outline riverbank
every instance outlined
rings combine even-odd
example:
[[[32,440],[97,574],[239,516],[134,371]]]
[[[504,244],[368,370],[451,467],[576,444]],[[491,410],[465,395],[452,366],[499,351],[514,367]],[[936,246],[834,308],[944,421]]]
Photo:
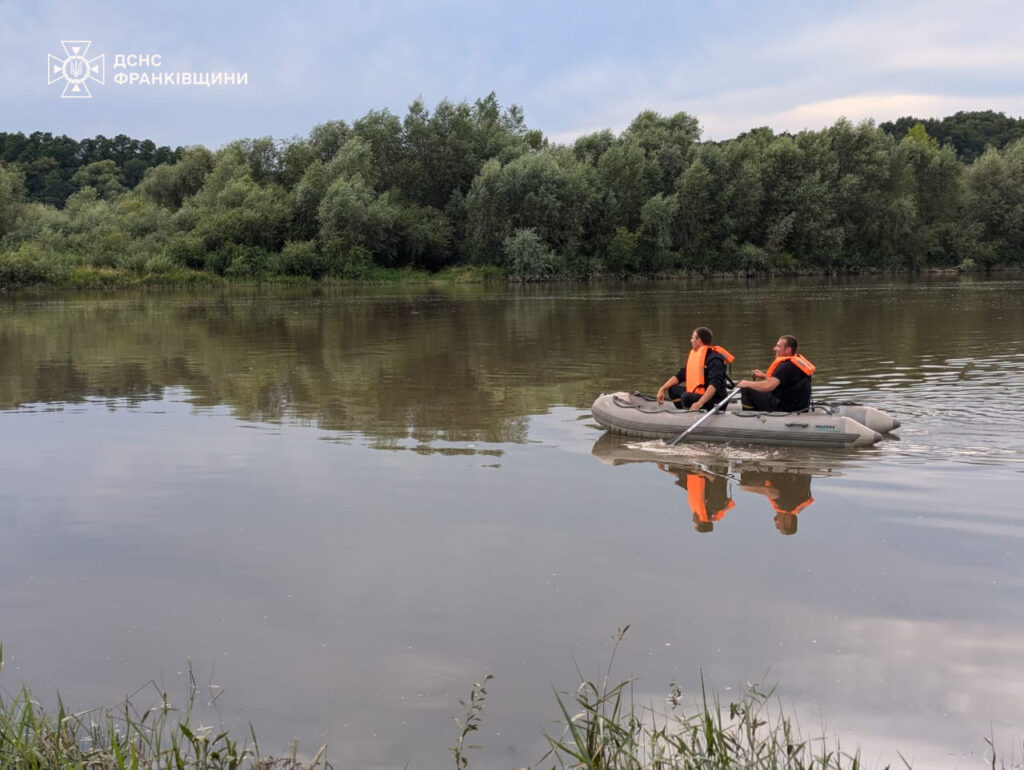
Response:
[[[346,277],[325,276],[321,278],[280,274],[221,275],[207,270],[196,270],[180,267],[141,265],[136,269],[10,259],[0,259],[0,293],[28,289],[91,290],[154,288],[161,289],[257,285],[302,286],[316,287],[348,285],[396,285],[518,283],[522,281],[493,266],[456,266],[434,273],[409,269],[371,268],[358,275]],[[1004,266],[981,269],[973,264],[964,264],[957,268],[932,268],[916,270],[893,270],[871,269],[839,272],[824,270],[811,270],[785,274],[785,278],[797,275],[805,277],[837,275],[940,275],[1018,273],[1024,271],[1023,266]],[[649,276],[631,276],[632,280],[672,280],[719,277],[728,278],[773,278],[776,274],[727,272],[708,274],[683,271]],[[616,276],[599,276],[588,279],[551,276],[550,281],[631,280]]]
[[[72,290],[216,287],[259,284],[289,286],[314,286],[360,284],[397,284],[416,285],[432,283],[448,284],[483,283],[505,280],[500,270],[492,267],[453,267],[434,274],[410,269],[373,268],[356,277],[339,278],[329,276],[317,279],[309,277],[278,274],[246,275],[220,275],[209,271],[167,266],[154,269],[147,265],[132,269],[10,259],[0,259],[0,291],[14,291],[22,289],[65,289]]]
[[[751,683],[738,699],[724,704],[717,694],[707,693],[701,676],[700,690],[687,698],[674,681],[668,684],[665,705],[640,703],[634,694],[632,679],[613,683],[611,673],[614,650],[605,675],[596,682],[583,678],[572,692],[555,690],[556,706],[552,732],[543,733],[550,750],[534,764],[539,767],[647,770],[731,770],[735,768],[855,770],[864,766],[859,749],[845,750],[836,736],[804,736],[795,717],[785,711],[774,689]],[[116,707],[67,713],[59,695],[56,713],[40,707],[26,686],[10,698],[0,688],[0,767],[122,770],[144,768],[175,770],[186,768],[285,770],[332,768],[329,745],[322,745],[313,753],[301,751],[296,740],[281,756],[263,755],[253,725],[243,738],[196,718],[201,689],[189,665],[187,691],[179,701],[152,682]],[[501,731],[486,724],[484,714],[491,674],[471,686],[468,698],[458,700],[463,712],[453,717],[457,729],[450,749],[455,770],[468,770],[489,736]],[[1021,758],[1011,756],[1009,763],[997,757],[991,739],[984,757],[989,767],[1010,770],[1023,767]],[[900,753],[901,766],[911,768],[913,764]],[[616,646],[629,628],[619,629]],[[224,691],[219,690],[208,705],[213,705]]]

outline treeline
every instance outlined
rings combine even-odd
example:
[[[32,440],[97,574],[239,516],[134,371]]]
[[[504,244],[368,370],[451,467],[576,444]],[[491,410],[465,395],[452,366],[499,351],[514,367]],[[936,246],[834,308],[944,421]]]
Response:
[[[954,115],[940,119],[921,119],[910,117],[903,117],[895,121],[880,123],[880,128],[900,141],[918,122],[923,125],[928,135],[938,140],[942,146],[949,145],[954,149],[962,162],[971,163],[979,157],[990,147],[1002,149],[1015,141],[1024,137],[1024,119],[1017,119],[992,111],[958,112]]]
[[[98,169],[110,170],[108,181],[117,183],[119,190],[132,189],[141,181],[148,169],[166,163],[173,163],[180,159],[182,149],[171,150],[168,146],[157,147],[151,140],[137,140],[122,134],[109,139],[103,136],[77,141],[63,135],[54,137],[51,133],[35,132],[27,136],[21,133],[0,133],[0,162],[22,173],[26,200],[62,207],[70,195],[95,180]],[[83,170],[92,165],[93,171]]]
[[[177,280],[184,274],[256,278],[269,275],[367,277],[385,268],[434,272],[465,266],[525,280],[610,275],[736,272],[751,274],[1020,265],[1024,251],[1024,140],[1012,138],[1022,122],[981,113],[955,115],[948,126],[1004,126],[971,163],[959,156],[952,140],[943,145],[921,121],[900,120],[889,129],[842,119],[827,129],[790,135],[760,128],[724,142],[701,142],[698,120],[683,112],[668,117],[644,111],[619,135],[607,130],[581,137],[570,146],[556,145],[528,126],[519,107],[502,108],[493,93],[471,104],[442,101],[432,112],[416,100],[402,119],[386,110],[371,112],[350,124],[340,120],[318,125],[304,139],[241,139],[214,152],[199,145],[174,151],[128,140],[123,162],[111,157],[85,162],[80,143],[70,184],[76,189],[63,200],[42,200],[31,169],[49,154],[0,164],[0,285],[89,282],[113,274],[149,280]],[[139,164],[151,162],[162,152],[169,157],[145,169],[137,183]]]

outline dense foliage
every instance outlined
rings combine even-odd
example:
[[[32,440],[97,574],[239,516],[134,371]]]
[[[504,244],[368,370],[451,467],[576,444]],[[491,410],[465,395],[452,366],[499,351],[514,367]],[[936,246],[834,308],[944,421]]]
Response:
[[[240,139],[214,152],[200,145],[172,150],[121,136],[76,142],[46,134],[0,136],[0,285],[95,284],[127,275],[140,280],[175,281],[187,276],[361,278],[385,268],[433,272],[466,265],[524,280],[605,275],[736,272],[754,274],[1019,265],[1024,255],[1024,143],[1022,122],[992,113],[962,113],[939,122],[904,119],[881,127],[841,119],[827,129],[790,135],[759,128],[724,142],[702,142],[696,117],[643,112],[618,136],[607,130],[581,137],[570,146],[549,144],[541,132],[529,129],[518,106],[502,109],[493,93],[471,104],[442,101],[432,112],[416,100],[402,119],[386,110],[372,112],[350,124],[340,120],[316,126],[305,139]]]
[[[970,163],[980,157],[988,147],[1002,149],[1011,143],[1024,137],[1024,119],[1016,119],[990,110],[981,112],[959,112],[954,115],[940,119],[919,119],[907,116],[892,122],[882,122],[879,127],[900,141],[916,124],[921,123],[929,135],[939,140],[940,144],[952,146],[961,160]]]
[[[64,135],[55,137],[51,133],[34,132],[28,136],[18,133],[0,133],[0,163],[16,168],[23,174],[26,200],[62,207],[69,196],[85,184],[109,188],[110,192],[133,188],[139,183],[150,168],[180,159],[181,149],[172,150],[166,146],[158,147],[150,140],[136,140],[121,134],[109,139],[103,136],[76,141]]]

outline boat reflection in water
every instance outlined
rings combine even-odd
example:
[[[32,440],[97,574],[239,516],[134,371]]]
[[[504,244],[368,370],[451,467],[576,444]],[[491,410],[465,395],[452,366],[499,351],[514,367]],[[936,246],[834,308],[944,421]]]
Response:
[[[835,463],[827,465],[819,459],[792,455],[783,460],[774,454],[747,448],[719,446],[697,448],[693,445],[671,447],[659,441],[641,442],[605,433],[594,444],[592,453],[607,465],[649,463],[674,477],[676,485],[685,491],[695,531],[708,534],[736,505],[733,495],[734,490],[765,497],[774,515],[775,528],[784,536],[797,533],[799,515],[814,503],[811,487],[812,477],[843,476],[840,467],[849,463],[841,458],[827,458]]]

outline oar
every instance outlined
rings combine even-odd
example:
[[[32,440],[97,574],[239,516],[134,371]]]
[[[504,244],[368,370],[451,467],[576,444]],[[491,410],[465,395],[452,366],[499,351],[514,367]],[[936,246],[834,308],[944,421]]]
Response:
[[[670,447],[678,444],[682,441],[702,424],[706,420],[721,409],[735,396],[741,392],[740,388],[736,387],[721,401],[717,405],[685,431],[677,437],[669,442]]]

